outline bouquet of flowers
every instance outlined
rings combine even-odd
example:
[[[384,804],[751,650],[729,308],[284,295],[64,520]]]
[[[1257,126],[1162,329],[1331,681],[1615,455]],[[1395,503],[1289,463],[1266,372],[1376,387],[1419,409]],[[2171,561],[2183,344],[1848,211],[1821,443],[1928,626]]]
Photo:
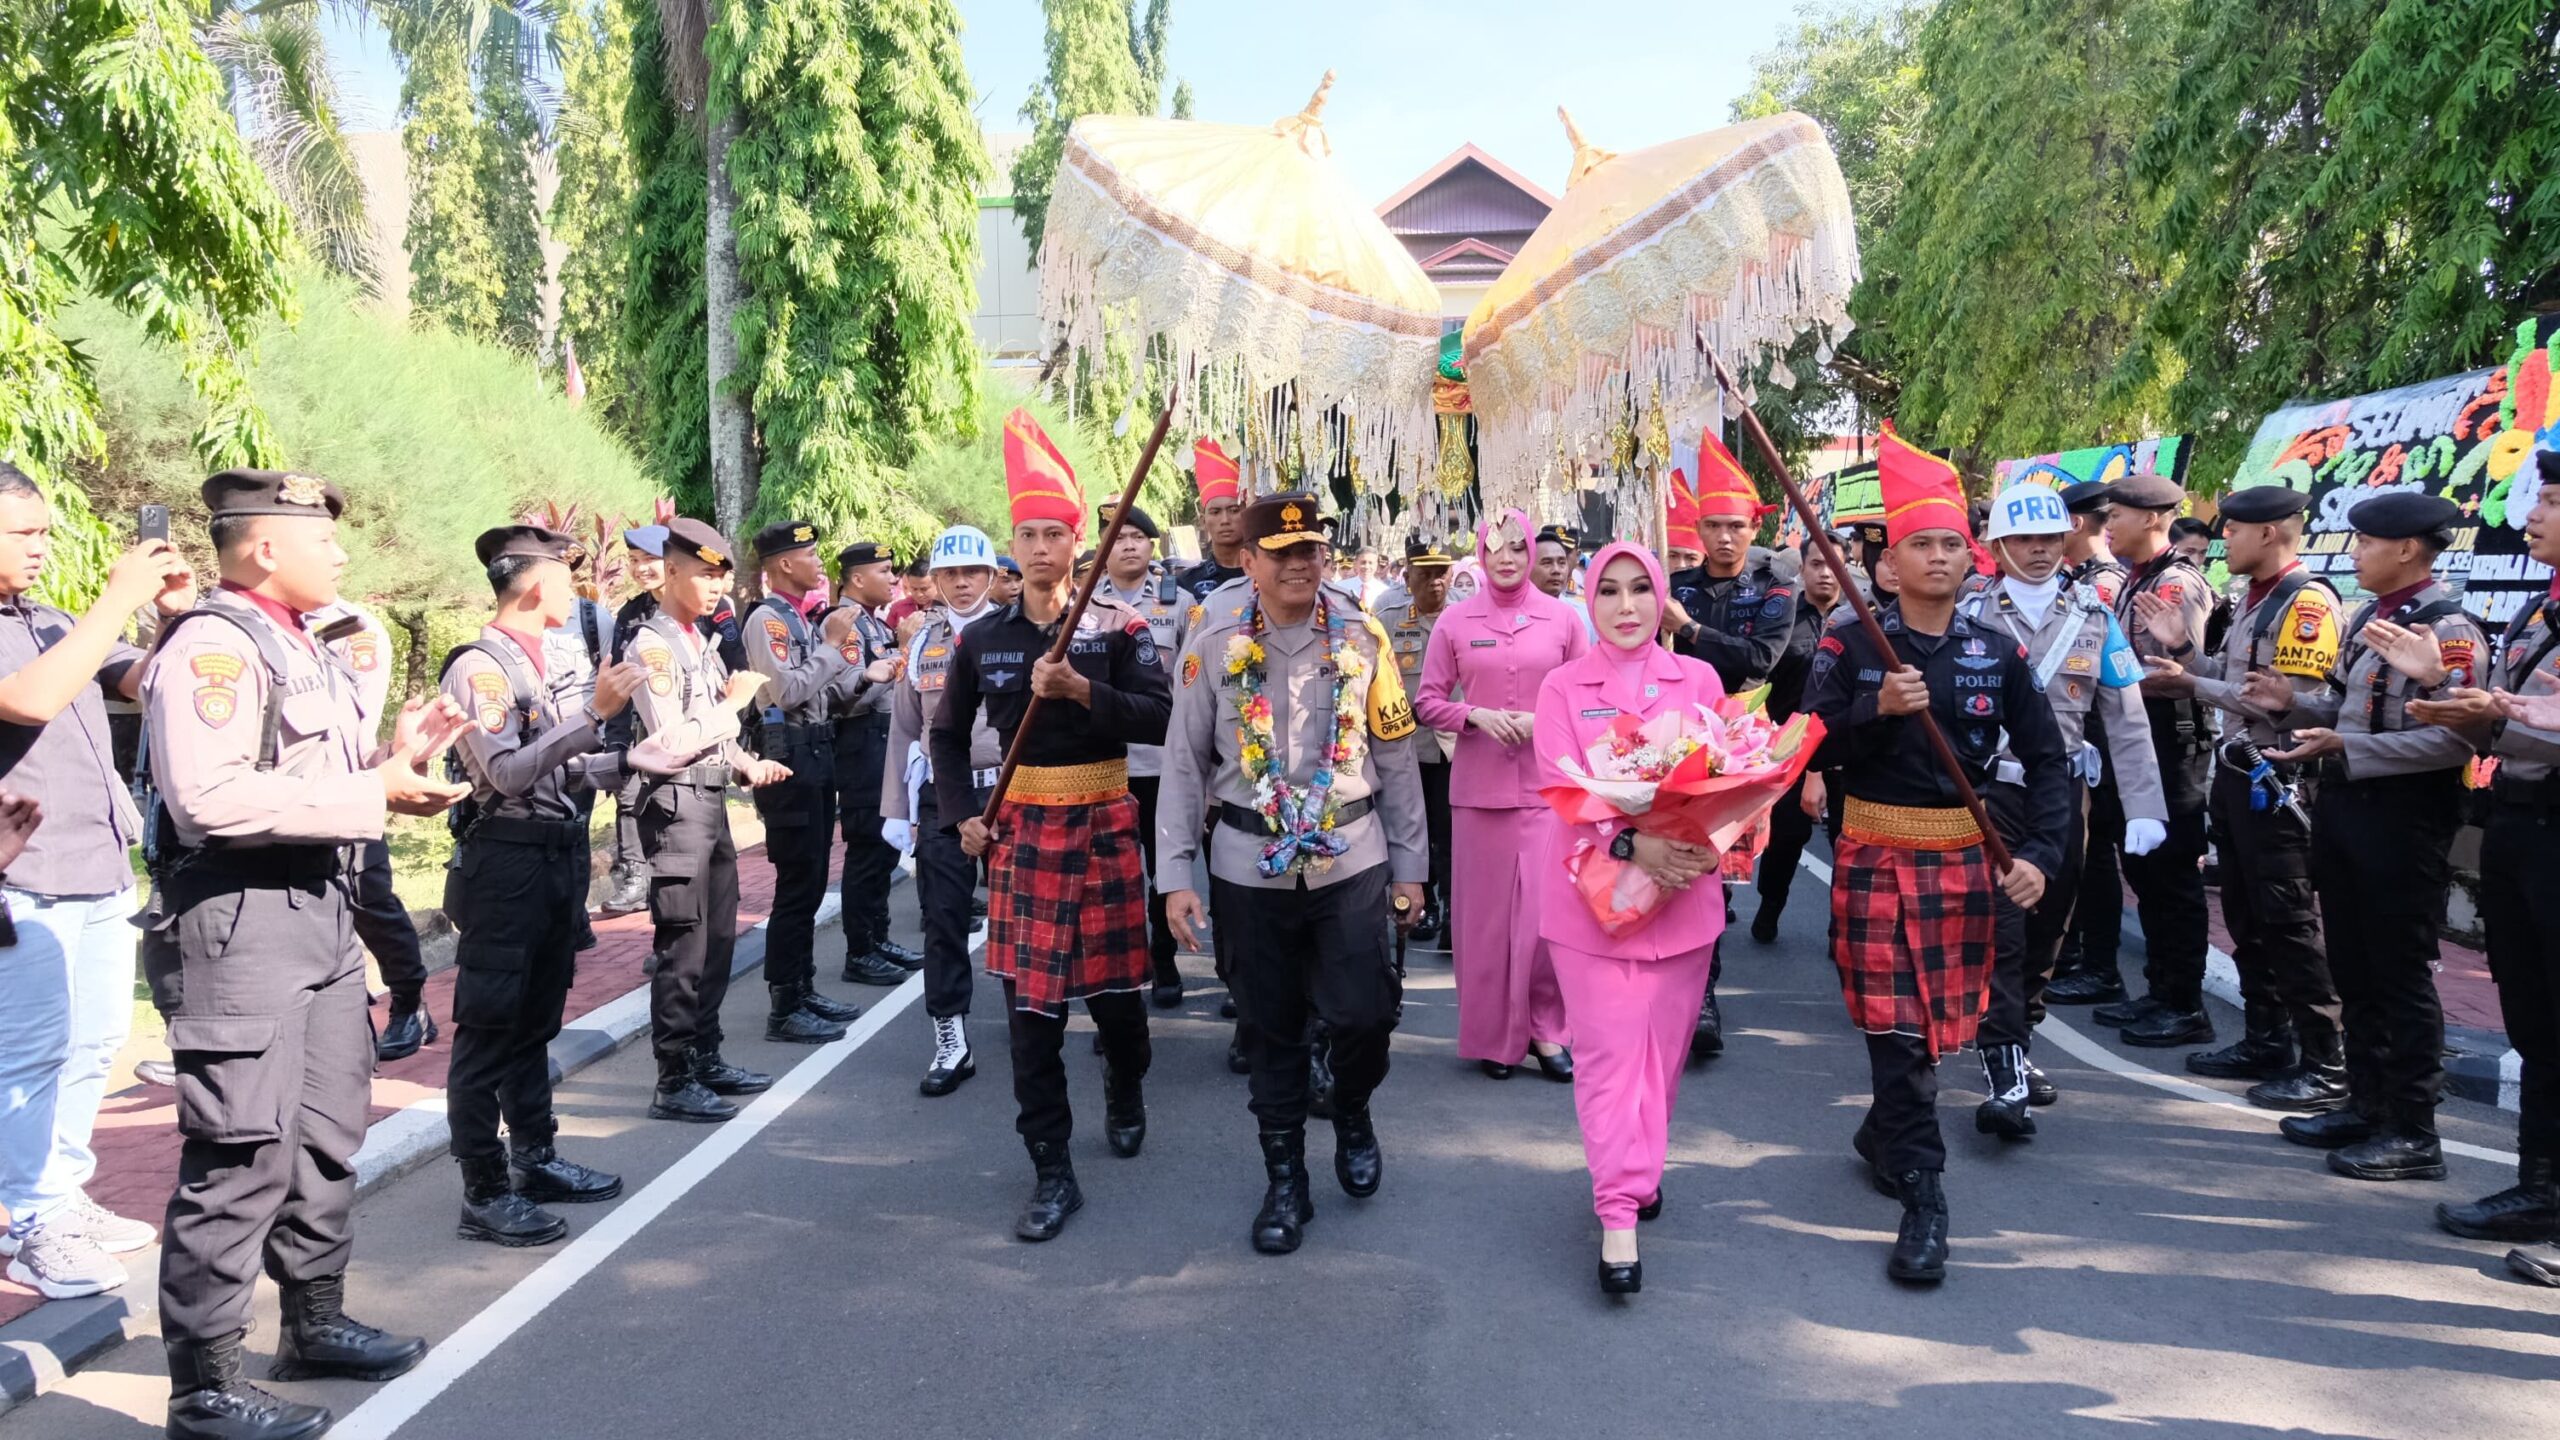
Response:
[[[1700,705],[1665,712],[1645,722],[1621,714],[1579,763],[1570,757],[1560,762],[1571,782],[1543,787],[1542,796],[1561,820],[1578,825],[1623,819],[1642,833],[1718,850],[1729,874],[1738,855],[1744,871],[1766,841],[1768,811],[1796,780],[1819,746],[1824,727],[1811,714],[1799,714],[1781,726],[1766,717],[1766,687],[1745,696],[1728,697],[1712,710]],[[1648,923],[1667,897],[1640,865],[1612,857],[1604,846],[1580,838],[1565,857],[1567,871],[1604,933],[1619,937]]]

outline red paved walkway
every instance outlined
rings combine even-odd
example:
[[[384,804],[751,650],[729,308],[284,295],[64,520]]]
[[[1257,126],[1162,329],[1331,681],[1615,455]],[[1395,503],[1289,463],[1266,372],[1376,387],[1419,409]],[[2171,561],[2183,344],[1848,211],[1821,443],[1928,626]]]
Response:
[[[169,1089],[137,1085],[105,1099],[94,1140],[100,1169],[88,1188],[91,1197],[110,1210],[158,1225],[175,1185],[180,1139],[175,1128],[175,1097]],[[596,920],[597,946],[578,957],[576,979],[564,1011],[570,1022],[648,983],[642,969],[651,948],[651,925],[646,912]],[[378,1068],[373,1084],[370,1124],[442,1090],[449,1059],[449,1025],[436,1042],[413,1056]],[[765,920],[772,890],[772,871],[759,844],[740,854],[741,932]],[[41,1296],[0,1276],[0,1325],[15,1319],[42,1304]],[[425,990],[428,1009],[443,1024],[450,1015],[454,973],[450,967],[429,977]],[[836,846],[835,865],[841,868],[841,845]]]

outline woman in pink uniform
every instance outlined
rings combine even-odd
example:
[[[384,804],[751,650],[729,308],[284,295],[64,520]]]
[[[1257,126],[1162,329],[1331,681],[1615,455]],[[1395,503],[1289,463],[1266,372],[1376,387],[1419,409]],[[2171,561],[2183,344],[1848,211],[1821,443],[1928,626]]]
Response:
[[[1622,843],[1619,823],[1569,826],[1558,820],[1538,869],[1536,910],[1578,1049],[1575,1103],[1603,1233],[1599,1277],[1602,1290],[1617,1296],[1641,1290],[1635,1224],[1660,1214],[1671,1116],[1725,916],[1715,851],[1641,835]],[[1599,641],[1586,656],[1546,677],[1537,702],[1535,732],[1541,784],[1569,784],[1561,760],[1582,758],[1621,713],[1644,720],[1681,706],[1718,704],[1725,692],[1713,668],[1673,654],[1656,643],[1666,580],[1654,555],[1640,547],[1618,542],[1603,549],[1592,564],[1590,606]],[[1604,933],[1572,886],[1564,862],[1580,839],[1607,850],[1615,844],[1671,892],[1650,920],[1617,938]]]
[[[1531,742],[1536,696],[1545,676],[1590,648],[1579,614],[1531,585],[1529,517],[1514,509],[1489,517],[1477,536],[1484,583],[1478,593],[1445,609],[1428,644],[1417,710],[1426,727],[1459,734],[1452,762],[1452,952],[1459,1008],[1459,1053],[1499,1080],[1532,1054],[1547,1077],[1564,1082],[1574,1074],[1563,1002],[1537,930],[1537,892],[1532,873],[1554,820],[1538,793],[1538,762]]]

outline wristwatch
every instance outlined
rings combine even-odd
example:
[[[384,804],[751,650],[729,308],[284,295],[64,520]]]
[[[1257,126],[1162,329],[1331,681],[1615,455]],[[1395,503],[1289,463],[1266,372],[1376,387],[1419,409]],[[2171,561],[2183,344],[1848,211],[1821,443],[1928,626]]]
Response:
[[[1693,620],[1679,629],[1675,634],[1675,642],[1683,644],[1692,643],[1702,627],[1700,623]]]
[[[1635,842],[1636,832],[1631,827],[1620,830],[1610,841],[1610,853],[1613,858],[1622,861],[1632,860],[1635,852]]]

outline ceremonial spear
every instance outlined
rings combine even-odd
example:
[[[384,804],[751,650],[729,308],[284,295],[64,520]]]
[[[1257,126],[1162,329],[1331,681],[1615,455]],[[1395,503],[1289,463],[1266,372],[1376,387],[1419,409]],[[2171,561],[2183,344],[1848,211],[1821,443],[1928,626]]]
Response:
[[[1869,601],[1855,585],[1847,583],[1848,566],[1823,521],[1804,496],[1761,421],[1749,405],[1741,403],[1734,384],[1721,359],[1710,347],[1707,352],[1721,390],[1736,401],[1746,431],[1779,483],[1789,503],[1827,564],[1843,579],[1842,589],[1870,642],[1888,659],[1897,656]],[[1919,724],[1937,758],[1979,830],[1995,876],[2010,868],[2011,855],[2000,839],[1985,806],[1932,713],[1925,708],[1908,717]]]
[[[1107,567],[1107,560],[1170,426],[1180,386],[1178,379],[1169,383],[1164,406],[1138,458],[1133,471],[1099,538],[1094,561],[1062,620],[1046,658],[1052,662],[1064,661],[1077,628],[1093,597]],[[1043,699],[1035,690],[1030,696],[1005,755],[995,789],[981,820],[992,831],[1022,757],[1023,748]]]

